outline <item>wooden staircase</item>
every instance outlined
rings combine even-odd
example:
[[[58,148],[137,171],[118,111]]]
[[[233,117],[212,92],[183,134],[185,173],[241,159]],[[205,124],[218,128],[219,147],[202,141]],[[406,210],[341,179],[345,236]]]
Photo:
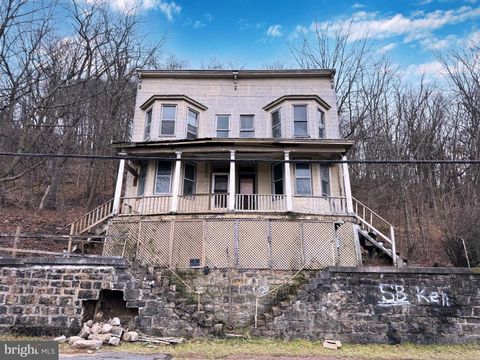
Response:
[[[406,264],[396,251],[395,234],[395,230],[394,226],[374,211],[356,199],[352,198],[354,214],[360,224],[355,227],[360,240],[368,243],[369,246],[374,248],[391,259],[394,266],[400,267]]]
[[[115,200],[111,199],[106,202],[88,212],[68,225],[70,229],[70,235],[80,235],[90,231],[104,222],[113,216],[113,201]]]

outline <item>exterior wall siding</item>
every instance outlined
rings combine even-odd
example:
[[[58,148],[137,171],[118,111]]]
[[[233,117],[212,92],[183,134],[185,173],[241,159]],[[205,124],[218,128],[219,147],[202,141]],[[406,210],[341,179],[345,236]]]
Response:
[[[330,110],[322,109],[325,114],[326,139],[336,139],[340,138],[335,93],[328,78],[306,79],[240,79],[235,90],[233,79],[160,79],[148,78],[141,81],[138,89],[132,136],[132,142],[144,142],[145,111],[141,110],[140,106],[153,95],[167,95],[172,94],[185,95],[209,107],[205,112],[183,101],[156,101],[152,106],[153,113],[150,141],[186,138],[186,123],[188,107],[199,112],[199,137],[215,137],[215,130],[216,114],[230,114],[230,137],[236,138],[240,137],[239,119],[240,115],[247,114],[254,115],[255,138],[266,138],[271,137],[271,112],[275,110],[264,111],[263,107],[274,100],[285,95],[318,95],[331,106]],[[280,104],[282,120],[282,138],[293,138],[293,104],[306,104],[308,109],[308,130],[310,138],[318,138],[318,122],[316,112],[319,105],[313,101],[286,101]],[[160,136],[161,108],[162,104],[171,104],[177,106],[177,113],[174,136]]]

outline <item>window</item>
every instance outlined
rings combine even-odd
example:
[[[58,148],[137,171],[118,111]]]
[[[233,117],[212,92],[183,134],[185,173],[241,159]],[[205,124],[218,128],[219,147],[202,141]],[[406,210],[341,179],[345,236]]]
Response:
[[[143,196],[145,192],[146,176],[147,176],[148,164],[147,162],[142,162],[140,165],[138,176],[138,181],[137,196]]]
[[[283,184],[284,178],[284,167],[282,163],[278,163],[280,164],[273,164],[272,167],[272,182],[273,194],[278,194],[276,195],[284,194]]]
[[[176,109],[176,105],[163,105],[162,108],[162,116],[161,131],[161,135],[174,135],[175,133],[175,129]]]
[[[229,136],[229,124],[230,116],[228,115],[217,115],[216,122],[216,133],[217,137],[222,138],[228,138]]]
[[[243,138],[253,138],[254,136],[254,115],[240,115],[240,137]]]
[[[195,194],[196,182],[196,165],[192,163],[185,163],[184,174],[183,195],[193,195]]]
[[[329,196],[331,195],[330,184],[330,175],[329,166],[327,165],[320,165],[320,169],[321,187],[322,196]]]
[[[281,118],[280,109],[273,111],[271,116],[272,118],[272,137],[275,138],[280,138],[281,136]]]
[[[152,109],[151,109],[147,111],[145,119],[144,134],[144,140],[149,140],[150,138],[151,127],[152,117]]]
[[[296,193],[299,195],[312,195],[311,180],[311,173],[310,164],[306,163],[296,163],[295,167],[295,171]]]
[[[157,169],[155,183],[155,194],[166,194],[170,193],[171,170],[172,165],[170,161],[157,161]]]
[[[307,125],[307,106],[305,105],[294,105],[294,136],[296,136],[303,137],[308,136]]]
[[[317,109],[317,113],[319,130],[319,138],[325,138],[325,116],[324,112],[319,109]]]
[[[190,109],[188,109],[187,120],[187,139],[194,139],[198,137],[198,113]]]

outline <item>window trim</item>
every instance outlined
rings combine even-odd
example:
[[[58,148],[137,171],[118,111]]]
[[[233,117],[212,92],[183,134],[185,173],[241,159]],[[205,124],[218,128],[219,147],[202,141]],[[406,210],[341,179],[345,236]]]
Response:
[[[168,160],[157,160],[156,165],[155,174],[154,185],[153,194],[156,195],[166,195],[171,194],[173,170],[173,162]],[[160,162],[169,162],[170,164],[169,184],[169,188],[168,192],[162,193],[156,191],[157,188],[156,183],[157,185],[158,171],[158,166]],[[167,175],[163,175],[161,176],[165,176]]]
[[[330,166],[328,165],[319,164],[320,180],[320,188],[321,196],[324,197],[331,197],[331,175]],[[325,178],[323,177],[322,170],[323,168],[327,169],[328,173],[328,179],[326,179],[328,184],[328,193],[325,193],[323,187],[323,182]]]
[[[216,114],[215,121],[215,137],[218,138],[230,138],[231,128],[231,115],[229,114]],[[228,117],[228,129],[220,129],[220,131],[227,131],[228,133],[226,137],[219,137],[218,134],[219,129],[218,128],[218,118],[221,117]]]
[[[193,162],[188,161],[184,163],[183,181],[183,185],[182,194],[185,196],[195,196],[196,194],[197,180],[197,164]],[[191,179],[187,179],[186,174],[186,166],[189,165],[193,166],[194,170],[194,176],[193,180]],[[185,182],[187,181],[193,183],[193,193],[191,194],[185,194]]]
[[[295,175],[294,173],[295,181],[295,195],[298,196],[303,196],[308,197],[313,195],[312,176],[312,168],[311,163],[296,162],[295,165]],[[307,179],[307,177],[298,177],[297,174],[297,165],[299,165],[300,164],[304,164],[308,165],[309,171],[309,177],[308,177],[310,184],[310,192],[307,194],[302,194],[298,193],[297,179]]]
[[[146,110],[145,112],[144,129],[143,140],[146,141],[150,140],[151,138],[152,127],[153,119],[153,106]],[[148,136],[146,136],[147,134],[146,130],[147,128],[147,119],[149,116],[148,132]],[[151,114],[150,115],[150,116],[147,115]]]
[[[293,137],[296,138],[310,138],[308,126],[309,123],[308,118],[309,118],[308,114],[309,108],[307,103],[300,103],[296,104],[292,104],[292,109],[293,129]],[[295,107],[299,107],[301,106],[305,107],[306,120],[304,121],[295,121]],[[306,134],[303,135],[299,135],[295,134],[295,123],[297,123],[298,122],[305,122],[306,126]]]
[[[161,105],[161,110],[160,117],[161,115],[160,127],[159,131],[160,137],[170,137],[175,136],[176,130],[176,126],[178,115],[178,104],[165,103]],[[167,122],[173,122],[173,133],[171,134],[163,134],[162,132],[164,119],[163,118],[164,113],[163,111],[164,107],[175,107],[175,118],[173,120],[166,120]]]
[[[199,124],[199,117],[200,113],[197,111],[189,107],[187,107],[186,122],[186,139],[196,139],[198,138]],[[189,121],[189,115],[190,111],[196,114],[196,133],[194,138],[189,138],[188,136],[190,132],[189,131],[189,124],[188,119]]]
[[[138,197],[142,197],[145,196],[145,192],[147,183],[148,171],[149,165],[147,161],[142,161],[144,162],[141,162],[139,167],[138,170],[138,176],[136,196]],[[142,179],[142,168],[145,169],[145,175],[143,178],[144,179],[143,184],[143,190],[141,194],[139,193],[141,180]]]
[[[318,133],[319,139],[325,139],[326,137],[326,129],[325,112],[321,109],[318,106],[317,109],[317,113],[318,129]]]
[[[239,117],[239,137],[242,138],[255,138],[255,114],[240,114]],[[242,129],[242,116],[252,117],[252,128]],[[245,132],[252,133],[252,136],[250,137],[242,137],[242,132]]]
[[[280,107],[270,112],[271,124],[271,130],[272,138],[277,139],[281,139],[282,137],[282,108]],[[279,124],[276,126],[274,127],[278,127],[279,131],[279,136],[277,137],[274,136],[273,113],[278,113],[279,115]]]
[[[272,194],[277,195],[285,195],[285,179],[284,164],[282,163],[273,163],[271,166],[271,180]],[[276,180],[275,178],[275,174],[274,169],[275,166],[281,166],[282,172],[282,176],[281,178]],[[283,182],[282,183],[282,192],[281,194],[277,194],[275,191],[275,183],[279,181]]]

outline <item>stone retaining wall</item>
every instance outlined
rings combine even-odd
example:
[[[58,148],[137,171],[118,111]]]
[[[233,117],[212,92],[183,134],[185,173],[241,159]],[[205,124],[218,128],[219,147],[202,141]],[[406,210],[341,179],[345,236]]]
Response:
[[[198,309],[198,296],[192,292],[168,270],[133,266],[118,258],[92,258],[88,259],[20,260],[0,259],[0,331],[7,332],[17,331],[32,334],[71,335],[79,330],[87,302],[98,299],[102,291],[119,290],[126,308],[139,309],[130,325],[141,332],[154,335],[191,337],[222,334],[226,331],[249,332],[255,335],[271,337],[319,339],[330,338],[350,342],[398,343],[403,342],[434,343],[456,343],[480,340],[480,272],[467,269],[432,268],[428,269],[356,268],[332,268],[318,273],[305,272],[279,291],[261,298],[258,303],[259,327],[253,328],[256,294],[269,290],[289,279],[293,273],[267,270],[210,270],[207,275],[200,269],[178,272],[179,276],[194,289],[204,288]]]

